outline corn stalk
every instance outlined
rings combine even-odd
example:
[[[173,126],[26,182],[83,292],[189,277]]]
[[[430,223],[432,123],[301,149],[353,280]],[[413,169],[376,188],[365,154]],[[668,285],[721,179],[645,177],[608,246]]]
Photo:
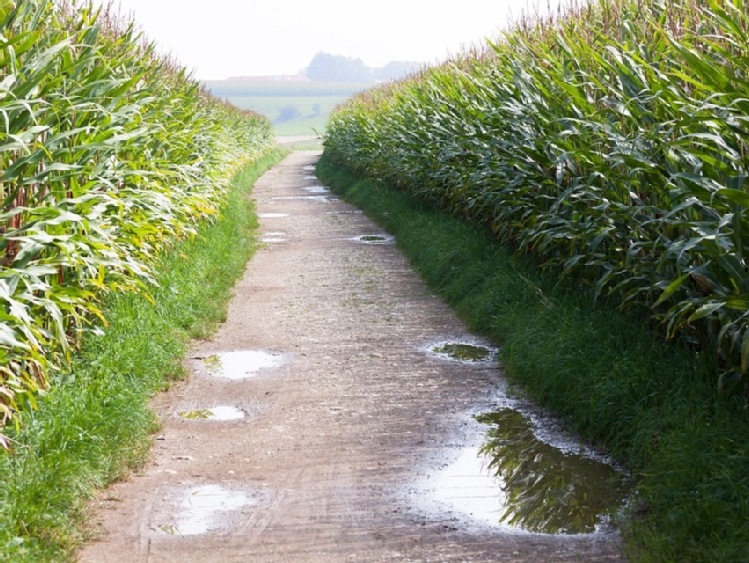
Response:
[[[719,357],[722,385],[747,384],[749,371],[749,158],[749,18],[745,3],[738,0],[622,1],[598,2],[546,20],[525,21],[477,53],[470,53],[396,83],[381,86],[344,103],[331,117],[325,141],[326,155],[343,165],[389,182],[470,219],[490,226],[500,239],[542,259],[544,265],[581,281],[600,299],[606,299],[661,326],[666,336],[681,339]]]
[[[273,144],[270,124],[258,115],[238,110],[208,95],[184,70],[162,56],[129,25],[121,23],[109,9],[96,11],[91,5],[39,0],[0,3],[0,323],[0,425],[7,423],[18,411],[34,406],[35,394],[46,387],[58,367],[65,362],[93,320],[105,321],[97,305],[104,294],[114,291],[145,291],[153,281],[149,264],[177,238],[194,235],[197,225],[220,212],[232,172],[247,159],[257,158]]]

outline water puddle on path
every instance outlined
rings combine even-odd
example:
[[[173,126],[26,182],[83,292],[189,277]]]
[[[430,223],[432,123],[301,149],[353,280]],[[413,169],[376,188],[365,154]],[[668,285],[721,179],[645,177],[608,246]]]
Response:
[[[216,406],[216,407],[186,411],[182,411],[177,413],[180,418],[191,420],[206,420],[229,421],[240,420],[245,418],[245,411],[232,406]]]
[[[486,344],[469,341],[458,341],[447,340],[430,344],[425,348],[428,354],[441,359],[470,364],[488,364],[495,361],[498,351],[496,348]]]
[[[260,239],[261,242],[266,243],[282,243],[287,242],[286,234],[288,234],[284,232],[277,231],[271,232],[264,233]]]
[[[470,445],[453,453],[453,460],[425,482],[420,494],[425,500],[416,501],[431,514],[434,510],[430,498],[443,507],[435,510],[443,513],[445,507],[466,519],[467,525],[482,525],[517,533],[561,534],[591,534],[612,529],[611,518],[624,504],[629,492],[628,477],[605,458],[562,431],[554,419],[543,414],[526,400],[508,395],[506,385],[502,383],[493,408],[477,416],[471,416],[471,437],[465,441]],[[498,349],[471,337],[434,342],[422,348],[427,354],[442,360],[457,362],[469,369],[471,365],[484,370],[497,360]]]
[[[479,449],[479,457],[484,457],[487,473],[500,483],[500,491],[496,498],[503,500],[498,521],[534,533],[557,534],[592,534],[608,520],[609,516],[621,507],[627,494],[626,476],[602,460],[585,455],[583,451],[572,451],[541,440],[535,435],[531,422],[520,412],[509,407],[475,417],[478,422],[489,426],[486,443]]]
[[[258,216],[260,218],[281,218],[288,217],[288,214],[284,213],[259,213]]]
[[[390,244],[394,243],[395,239],[393,236],[385,234],[368,234],[364,235],[361,235],[354,237],[350,240],[366,244],[376,245],[385,244]]]
[[[227,521],[231,519],[231,513],[239,510],[245,507],[257,504],[257,500],[246,492],[228,490],[219,485],[209,484],[191,488],[183,492],[177,506],[173,507],[176,516],[171,523],[161,525],[157,528],[164,533],[177,536],[190,536],[217,532],[229,527]]]
[[[278,367],[286,362],[284,354],[262,350],[245,350],[220,353],[210,356],[204,360],[210,374],[218,377],[230,379],[243,379],[256,376],[260,370]]]
[[[445,358],[462,362],[483,362],[492,360],[496,352],[487,346],[466,343],[446,342],[432,348],[432,352],[437,355]]]
[[[611,518],[625,503],[629,489],[626,475],[576,442],[563,437],[558,441],[548,438],[559,435],[555,430],[536,433],[533,422],[520,411],[510,408],[501,409],[474,417],[486,434],[483,445],[463,448],[455,460],[439,471],[420,494],[427,493],[438,504],[462,516],[470,523],[513,532],[565,535],[590,534],[612,530]],[[432,507],[429,500],[418,500],[429,513],[444,511]]]
[[[315,186],[311,186],[305,187],[302,189],[310,193],[314,193],[318,194],[323,193],[329,193],[330,191],[329,189],[324,186],[320,185],[313,185]]]
[[[435,499],[468,516],[472,519],[487,525],[497,525],[500,521],[504,497],[499,480],[488,472],[485,457],[480,454],[480,447],[465,448],[458,459],[446,467],[437,477],[434,492]]]
[[[316,165],[312,164],[310,165],[305,165],[302,169],[302,170],[307,171],[315,171],[316,169]]]
[[[329,202],[338,201],[338,199],[327,195],[323,195],[309,194],[311,195],[287,196],[279,196],[270,198],[273,201],[278,201],[301,200],[308,201],[325,202]]]

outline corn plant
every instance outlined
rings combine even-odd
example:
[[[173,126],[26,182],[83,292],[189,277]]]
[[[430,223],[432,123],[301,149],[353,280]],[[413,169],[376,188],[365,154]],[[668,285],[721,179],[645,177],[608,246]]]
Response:
[[[384,85],[350,100],[332,114],[325,142],[327,156],[361,173],[375,176],[490,227],[500,239],[541,258],[545,265],[586,283],[596,297],[609,300],[663,327],[663,333],[719,355],[722,384],[747,383],[749,367],[749,304],[747,144],[749,140],[749,14],[740,0],[619,0],[594,3],[545,20],[525,20],[479,52],[467,54],[393,84]]]
[[[256,159],[273,145],[270,123],[258,115],[238,110],[210,96],[180,67],[160,54],[129,25],[122,24],[109,9],[95,11],[91,5],[39,0],[0,3],[0,227],[0,425],[8,422],[18,410],[33,406],[35,393],[47,386],[57,367],[65,362],[84,332],[104,320],[97,306],[102,294],[113,291],[144,291],[152,281],[149,263],[176,239],[194,234],[197,224],[219,213],[232,171],[249,159]]]

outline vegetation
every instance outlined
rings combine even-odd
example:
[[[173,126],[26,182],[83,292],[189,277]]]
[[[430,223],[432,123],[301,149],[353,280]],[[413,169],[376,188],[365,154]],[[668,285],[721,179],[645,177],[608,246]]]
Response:
[[[330,112],[338,105],[346,100],[350,96],[310,96],[276,97],[265,96],[253,97],[237,97],[231,96],[226,99],[233,105],[240,108],[257,112],[271,119],[275,135],[320,135],[324,133]]]
[[[0,160],[2,205],[0,227],[0,423],[19,419],[16,414],[35,405],[37,393],[58,377],[87,332],[98,332],[107,319],[100,302],[106,294],[145,291],[155,281],[152,264],[179,239],[194,236],[201,222],[215,217],[225,204],[231,177],[238,166],[267,152],[274,145],[270,124],[264,117],[235,109],[204,92],[183,70],[156,55],[153,47],[108,12],[100,13],[90,7],[50,0],[7,1],[0,2]]]
[[[321,52],[316,54],[303,74],[293,77],[236,77],[223,80],[206,81],[205,86],[213,95],[225,99],[237,107],[259,113],[271,120],[277,135],[315,135],[324,133],[331,111],[354,94],[365,90],[378,82],[393,80],[408,74],[422,65],[412,61],[392,61],[380,69],[367,67],[361,60]]]
[[[602,301],[608,300],[658,326],[666,336],[678,338],[720,361],[718,386],[726,390],[747,391],[749,380],[749,190],[748,185],[749,16],[740,0],[620,0],[595,3],[551,21],[520,25],[487,49],[358,96],[333,114],[327,131],[326,155],[357,171],[380,178],[491,228],[502,241],[540,257],[545,267],[578,279]]]
[[[56,376],[52,388],[40,400],[39,410],[22,414],[21,430],[12,434],[16,445],[14,454],[0,457],[3,486],[0,491],[0,561],[58,561],[72,559],[72,550],[86,538],[85,504],[97,488],[119,478],[146,458],[150,444],[149,435],[157,426],[147,400],[183,373],[181,362],[190,339],[207,336],[218,322],[223,321],[230,292],[255,248],[256,217],[248,193],[257,177],[284,155],[276,151],[255,164],[247,165],[235,177],[219,220],[201,225],[195,238],[186,239],[169,249],[152,269],[159,286],[151,291],[151,300],[140,294],[109,294],[101,309],[110,322],[103,335],[85,337],[82,351],[75,356],[69,369]]]
[[[598,2],[548,21],[524,22],[487,47],[395,83],[372,89],[346,102],[332,114],[325,138],[325,160],[399,189],[398,195],[376,183],[357,183],[352,195],[388,212],[375,212],[394,231],[433,284],[479,328],[490,332],[502,345],[502,356],[513,379],[522,383],[538,401],[568,418],[580,433],[605,446],[632,469],[638,491],[625,527],[631,556],[653,561],[746,560],[749,541],[749,451],[747,401],[749,394],[749,151],[749,13],[739,0],[618,0]],[[411,197],[470,221],[452,223],[414,202]]]
[[[519,384],[541,404],[565,418],[573,431],[607,449],[616,459],[626,462],[637,488],[621,526],[625,534],[627,553],[632,559],[646,561],[745,561],[749,535],[749,417],[741,399],[719,393],[702,357],[686,347],[666,343],[638,320],[593,303],[574,280],[560,281],[555,271],[539,269],[537,262],[498,242],[489,229],[449,214],[404,191],[348,172],[325,156],[318,166],[319,178],[398,237],[398,244],[436,292],[454,307],[472,329],[488,335],[500,346],[502,362],[510,381]]]

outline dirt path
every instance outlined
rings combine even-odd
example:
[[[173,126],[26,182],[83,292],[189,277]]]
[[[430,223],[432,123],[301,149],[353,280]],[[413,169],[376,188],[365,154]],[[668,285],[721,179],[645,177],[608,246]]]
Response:
[[[228,319],[212,340],[196,343],[190,355],[191,379],[158,399],[165,424],[155,443],[152,462],[138,475],[109,489],[95,512],[102,536],[79,554],[82,561],[218,561],[605,561],[621,559],[616,534],[564,537],[513,533],[472,520],[434,497],[440,472],[461,454],[461,447],[478,437],[470,415],[489,405],[501,381],[497,366],[446,361],[427,353],[431,343],[470,337],[452,312],[429,292],[393,244],[363,242],[356,237],[382,232],[354,208],[321,191],[310,167],[318,158],[316,153],[294,153],[259,181],[254,192],[267,245],[253,258],[231,304]],[[244,379],[217,376],[216,354],[237,351],[267,352],[268,365]],[[242,409],[245,419],[232,421],[182,419],[176,413],[221,405]],[[458,489],[453,496],[492,496],[497,492]]]

